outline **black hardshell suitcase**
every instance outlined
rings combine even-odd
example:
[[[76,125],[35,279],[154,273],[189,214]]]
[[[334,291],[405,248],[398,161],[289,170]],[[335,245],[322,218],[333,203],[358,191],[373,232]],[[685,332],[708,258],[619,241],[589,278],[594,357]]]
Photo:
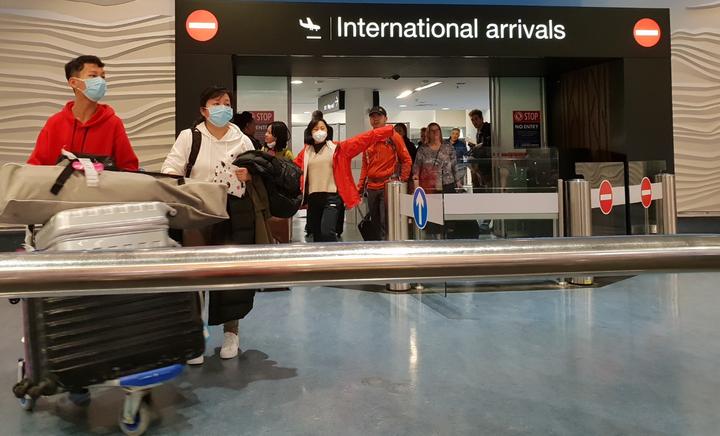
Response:
[[[25,329],[26,365],[26,377],[31,386],[39,387],[42,395],[52,395],[59,388],[72,391],[129,375],[186,361],[203,353],[204,349],[203,327],[197,294],[193,293],[80,297],[38,298],[25,300],[23,305]]]

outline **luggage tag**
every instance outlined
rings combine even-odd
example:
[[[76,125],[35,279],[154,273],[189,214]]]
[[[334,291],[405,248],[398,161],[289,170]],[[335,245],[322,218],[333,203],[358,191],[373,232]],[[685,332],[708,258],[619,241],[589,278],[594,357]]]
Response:
[[[99,187],[99,173],[104,169],[104,165],[100,163],[93,163],[90,159],[84,158],[80,158],[72,164],[74,169],[85,172],[86,186],[91,187]]]
[[[90,159],[86,158],[79,158],[69,151],[62,149],[61,154],[72,161],[71,165],[74,170],[86,172],[85,173],[87,187],[99,187],[99,175],[104,169],[104,165],[98,162],[94,162]]]

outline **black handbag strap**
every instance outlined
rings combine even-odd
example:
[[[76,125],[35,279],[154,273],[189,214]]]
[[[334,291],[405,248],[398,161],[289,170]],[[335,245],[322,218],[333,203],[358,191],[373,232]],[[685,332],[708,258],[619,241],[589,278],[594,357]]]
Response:
[[[185,172],[185,177],[189,177],[196,162],[200,149],[202,140],[201,133],[196,127],[191,128],[192,137],[192,141],[190,154],[186,165]]]
[[[73,164],[77,159],[73,159],[68,161],[68,163],[63,170],[58,176],[50,190],[53,195],[58,195],[61,190],[74,171]]]

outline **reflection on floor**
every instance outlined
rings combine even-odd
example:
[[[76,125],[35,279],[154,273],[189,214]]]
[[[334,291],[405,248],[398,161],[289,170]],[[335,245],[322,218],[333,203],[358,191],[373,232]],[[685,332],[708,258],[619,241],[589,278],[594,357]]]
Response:
[[[642,275],[594,289],[499,292],[471,292],[394,294],[322,287],[258,294],[255,308],[241,324],[241,357],[223,362],[216,356],[222,333],[213,329],[204,367],[187,369],[183,377],[155,391],[153,407],[157,420],[150,430],[150,435],[259,435],[391,435],[524,435],[717,435],[720,428],[720,331],[716,328],[720,299],[717,289],[720,274]],[[0,326],[5,334],[0,343],[0,384],[6,391],[0,398],[1,435],[116,434],[116,419],[122,393],[115,391],[95,392],[87,410],[65,405],[60,396],[42,400],[33,415],[21,411],[9,392],[15,378],[15,357],[21,353],[19,307],[1,304]]]

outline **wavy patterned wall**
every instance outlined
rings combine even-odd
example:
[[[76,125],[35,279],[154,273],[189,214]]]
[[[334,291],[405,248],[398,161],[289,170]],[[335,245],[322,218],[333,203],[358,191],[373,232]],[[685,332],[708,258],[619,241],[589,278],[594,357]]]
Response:
[[[70,59],[81,54],[96,54],[105,62],[109,92],[103,102],[112,105],[125,124],[129,137],[145,168],[157,170],[174,140],[174,106],[175,96],[174,49],[174,2],[170,0],[153,1],[129,0],[67,0],[37,1],[30,2],[13,1],[14,9],[0,9],[0,125],[0,161],[24,161],[34,146],[35,139],[46,119],[72,98],[72,93],[65,80],[63,66]]]
[[[720,2],[693,2],[699,6],[686,6],[681,24],[675,25],[672,35],[674,135],[675,139],[675,160],[678,206],[679,212],[686,214],[720,214]],[[703,25],[708,20],[713,23],[709,26]]]
[[[0,7],[0,140],[0,161],[25,161],[44,120],[73,96],[65,84],[62,66],[71,56],[93,52],[106,60],[110,89],[107,100],[125,121],[131,140],[146,168],[156,169],[174,140],[174,0],[4,0]],[[709,0],[679,0],[669,1],[647,0],[577,0],[579,6],[670,7],[673,30],[673,79],[676,175],[678,187],[678,206],[681,213],[720,213],[720,63],[720,2]]]

